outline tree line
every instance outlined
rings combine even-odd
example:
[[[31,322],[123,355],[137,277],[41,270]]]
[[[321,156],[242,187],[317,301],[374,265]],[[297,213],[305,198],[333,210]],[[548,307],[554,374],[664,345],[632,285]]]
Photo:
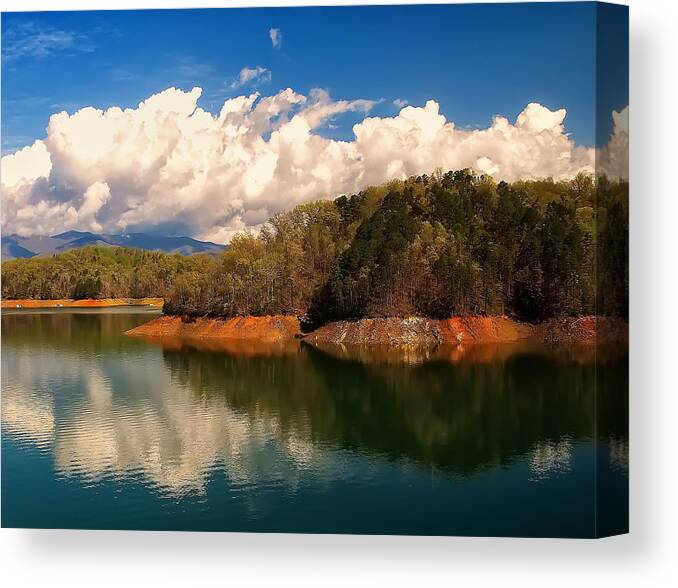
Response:
[[[221,257],[203,256],[183,257],[112,249],[71,252],[45,260],[15,260],[3,264],[3,297],[47,297],[56,282],[70,284],[72,297],[139,296],[165,296],[165,313],[195,316],[220,316],[294,314],[316,324],[329,320],[386,316],[510,315],[525,321],[596,313],[626,316],[628,312],[628,183],[580,174],[568,182],[541,181],[499,182],[464,169],[394,181],[347,196],[305,204],[273,216],[257,235],[247,231],[237,234]],[[137,264],[125,262],[126,274],[106,269],[118,254],[126,259],[141,256]],[[41,264],[51,265],[51,279],[35,279]],[[64,270],[62,256],[84,257]],[[44,285],[27,291],[26,285],[38,283]]]
[[[217,259],[207,254],[187,256],[123,247],[88,246],[49,256],[10,260],[2,263],[2,296],[6,299],[78,299],[166,297],[171,293],[178,275],[190,271],[209,274],[210,265],[217,265]]]

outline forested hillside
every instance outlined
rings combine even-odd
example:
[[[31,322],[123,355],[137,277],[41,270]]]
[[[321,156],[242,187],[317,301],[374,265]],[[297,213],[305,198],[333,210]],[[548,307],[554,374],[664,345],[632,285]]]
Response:
[[[186,256],[132,248],[96,246],[75,249],[49,257],[10,260],[2,263],[2,296],[6,299],[57,299],[166,297],[170,292],[178,275],[188,271],[208,274],[211,266],[217,266],[217,258],[208,254]]]
[[[182,257],[125,250],[84,250],[43,260],[22,260],[3,263],[3,297],[64,297],[68,297],[166,296],[165,313],[173,314],[223,316],[283,314],[306,316],[313,324],[340,318],[422,315],[434,317],[505,314],[525,320],[596,313],[626,315],[628,307],[628,184],[580,175],[569,182],[537,181],[496,184],[492,179],[465,170],[395,181],[349,196],[305,204],[271,218],[258,235],[244,232],[233,237],[229,250],[218,257],[201,256]]]
[[[166,312],[177,314],[247,315],[286,314],[308,315],[314,323],[343,318],[421,315],[437,317],[474,314],[506,314],[530,321],[556,316],[598,313],[623,315],[627,314],[628,278],[628,185],[580,175],[569,182],[535,182],[499,183],[465,170],[395,181],[348,197],[302,205],[275,216],[258,236],[244,233],[233,239],[220,264],[208,274],[189,272],[181,275],[166,305]]]

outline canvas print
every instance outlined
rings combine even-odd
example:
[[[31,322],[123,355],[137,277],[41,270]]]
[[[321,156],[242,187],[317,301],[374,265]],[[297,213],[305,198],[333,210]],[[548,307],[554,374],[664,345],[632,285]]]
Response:
[[[628,409],[628,8],[593,2],[2,13],[2,57],[2,527],[592,538],[628,532]]]

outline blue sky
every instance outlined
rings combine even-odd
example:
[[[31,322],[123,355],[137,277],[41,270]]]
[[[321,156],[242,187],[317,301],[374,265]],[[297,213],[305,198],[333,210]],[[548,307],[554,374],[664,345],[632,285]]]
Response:
[[[326,88],[334,99],[384,99],[371,110],[375,116],[390,116],[398,112],[392,101],[399,98],[419,106],[429,99],[437,100],[445,117],[464,127],[486,127],[495,113],[514,119],[528,102],[538,102],[551,109],[567,108],[566,128],[578,144],[591,145],[594,141],[594,70],[595,60],[593,4],[587,3],[258,9],[24,13],[2,14],[2,147],[5,154],[43,137],[50,114],[63,110],[70,112],[82,107],[134,106],[150,95],[171,86],[187,89],[197,85],[205,89],[199,104],[215,112],[227,97],[252,92],[254,84],[231,88],[242,67],[268,69],[271,75],[255,88],[267,96],[288,86],[305,95],[313,88]],[[331,138],[350,138],[356,114],[347,113],[319,132]],[[608,91],[611,108],[622,109],[628,102],[627,79],[616,79]],[[274,48],[268,31],[279,28],[283,42]]]

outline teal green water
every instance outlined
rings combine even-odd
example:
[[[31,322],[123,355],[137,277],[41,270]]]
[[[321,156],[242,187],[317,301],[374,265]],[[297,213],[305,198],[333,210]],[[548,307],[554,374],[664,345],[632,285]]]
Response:
[[[153,316],[120,308],[113,312],[25,311],[2,315],[2,526],[9,527],[206,530],[335,533],[553,536],[584,537],[625,530],[628,520],[627,352],[600,348],[597,370],[592,349],[502,346],[400,351],[380,349],[317,349],[299,342],[283,347],[246,344],[199,344],[173,340],[155,342],[126,337],[123,332]],[[605,494],[596,512],[596,490]]]

